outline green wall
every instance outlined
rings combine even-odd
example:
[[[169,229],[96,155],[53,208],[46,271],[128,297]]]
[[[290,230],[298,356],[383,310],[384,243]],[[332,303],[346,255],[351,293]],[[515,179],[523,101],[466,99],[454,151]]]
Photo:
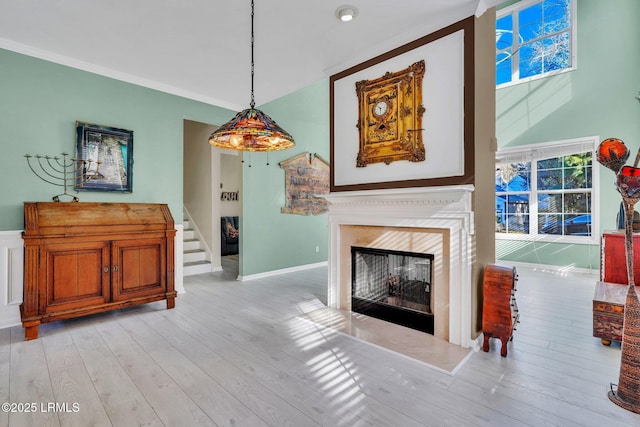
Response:
[[[498,90],[496,99],[497,109],[497,135],[499,148],[596,135],[602,140],[608,137],[620,137],[630,149],[633,159],[640,144],[640,103],[634,98],[640,89],[640,27],[637,22],[640,12],[640,2],[636,0],[599,1],[595,0],[577,0],[577,69],[563,74]],[[574,245],[496,240],[496,257],[503,260],[597,269],[599,265],[599,247],[595,245]],[[601,231],[614,229],[616,216],[621,199],[613,184],[614,178],[612,171],[600,166],[600,197]]]
[[[63,152],[75,154],[75,120],[134,130],[133,157],[133,193],[83,192],[78,193],[81,201],[132,202],[168,203],[177,223],[182,222],[182,147],[184,118],[207,123],[222,123],[232,115],[231,111],[60,65],[0,49],[0,177],[0,230],[23,230],[23,201],[50,201],[52,196],[63,192],[61,188],[41,181],[29,169],[23,156],[27,154],[58,155]]]
[[[0,49],[0,177],[0,230],[23,230],[23,201],[50,201],[52,196],[63,192],[61,188],[41,181],[28,169],[24,154],[58,155],[63,152],[73,155],[75,151],[75,120],[134,130],[133,158],[133,193],[79,192],[80,201],[168,203],[176,223],[182,222],[183,188],[183,120],[187,119],[204,123],[219,124],[227,121],[235,112],[9,51]],[[266,165],[267,155],[263,153],[246,154],[243,169],[243,230],[241,275],[248,275],[327,260],[327,214],[316,216],[283,215],[279,208],[284,205],[284,171],[277,166],[279,162],[305,151],[316,153],[329,160],[329,140],[328,79],[282,98],[260,107],[296,138],[296,148],[269,154],[270,166]]]
[[[263,272],[326,261],[328,257],[328,231],[327,214],[308,216],[282,214],[279,209],[285,205],[285,175],[278,163],[304,152],[316,153],[329,162],[329,93],[328,78],[289,95],[259,107],[294,137],[296,145],[291,149],[269,153],[268,157],[270,165],[266,165],[267,153],[245,154],[243,169],[243,201],[241,227],[244,231],[241,235],[241,253],[240,276],[247,276]],[[315,252],[318,245],[320,252]]]

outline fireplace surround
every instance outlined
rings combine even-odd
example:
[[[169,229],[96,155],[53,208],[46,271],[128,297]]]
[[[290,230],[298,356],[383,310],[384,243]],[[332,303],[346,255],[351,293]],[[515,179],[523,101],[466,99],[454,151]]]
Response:
[[[351,311],[351,247],[354,246],[434,254],[432,309],[435,318],[434,336],[465,348],[478,346],[471,336],[471,321],[472,265],[474,250],[474,221],[472,207],[472,195],[475,188],[471,185],[429,187],[337,192],[322,196],[329,201],[329,264],[328,307]]]

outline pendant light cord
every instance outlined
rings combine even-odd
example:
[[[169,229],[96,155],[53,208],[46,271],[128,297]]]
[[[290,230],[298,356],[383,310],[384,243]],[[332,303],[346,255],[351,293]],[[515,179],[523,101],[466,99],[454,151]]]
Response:
[[[251,0],[251,97],[250,106],[253,110],[255,105],[254,96],[254,0]]]

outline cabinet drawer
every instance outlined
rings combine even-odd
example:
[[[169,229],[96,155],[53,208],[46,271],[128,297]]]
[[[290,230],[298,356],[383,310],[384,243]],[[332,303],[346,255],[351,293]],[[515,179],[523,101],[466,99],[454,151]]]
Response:
[[[623,321],[623,316],[594,313],[593,318],[593,336],[599,338],[607,339],[617,341],[622,341]]]
[[[593,312],[609,313],[623,315],[624,311],[624,306],[622,305],[614,304],[606,302],[594,301],[593,304]]]

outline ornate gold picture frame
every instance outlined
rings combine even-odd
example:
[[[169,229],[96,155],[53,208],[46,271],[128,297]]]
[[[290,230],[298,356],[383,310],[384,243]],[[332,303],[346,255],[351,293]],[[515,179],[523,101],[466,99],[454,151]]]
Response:
[[[356,167],[365,167],[369,164],[382,162],[388,165],[395,161],[402,160],[416,162],[425,161],[425,150],[423,142],[422,118],[425,111],[422,101],[422,83],[425,71],[425,61],[421,60],[400,71],[386,73],[381,77],[371,80],[362,80],[355,83],[359,109],[357,126],[359,130],[359,150],[356,162]]]

